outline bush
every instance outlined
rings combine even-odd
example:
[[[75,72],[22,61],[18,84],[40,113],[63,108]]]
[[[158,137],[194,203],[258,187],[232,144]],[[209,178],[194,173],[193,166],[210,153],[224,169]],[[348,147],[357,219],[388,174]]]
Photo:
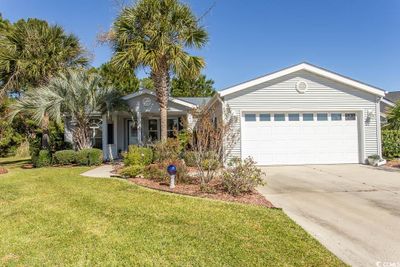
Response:
[[[162,162],[165,160],[175,160],[179,159],[181,151],[181,146],[180,141],[175,138],[169,138],[164,142],[160,141],[154,144],[153,148],[154,152],[154,161]]]
[[[102,150],[93,148],[88,148],[90,149],[83,149],[77,152],[76,153],[76,162],[80,165],[90,166],[99,165],[103,162],[103,155]]]
[[[166,181],[168,176],[168,175],[162,164],[158,164],[151,164],[145,167],[143,171],[143,177],[147,179],[158,181]]]
[[[53,164],[67,165],[74,164],[76,161],[76,152],[73,150],[60,150],[62,151],[58,151],[53,154]]]
[[[241,159],[237,158],[232,159],[230,163],[228,168],[223,172],[222,181],[223,188],[230,194],[236,196],[244,193],[253,191],[256,187],[260,185],[264,185],[264,182],[262,178],[263,172],[255,165],[255,161],[250,157],[242,161]]]
[[[382,133],[382,139],[383,155],[388,158],[399,158],[400,156],[400,130],[383,130]]]
[[[194,151],[186,151],[183,156],[186,166],[191,167],[195,167],[197,166],[196,161],[196,154],[198,154]]]
[[[206,153],[204,158],[201,164],[202,164],[202,168],[203,168],[207,170],[215,170],[220,167],[220,163],[219,158],[217,153],[213,151],[210,151]]]
[[[140,165],[131,165],[133,166],[129,166],[122,169],[120,173],[123,177],[129,177],[133,178],[138,176],[142,174],[143,174],[144,168],[144,166]]]
[[[123,154],[124,160],[124,164],[127,166],[131,166],[138,165],[145,166],[151,164],[153,160],[153,152],[151,148],[141,147],[136,146],[134,145],[130,145],[127,152]]]
[[[51,164],[51,155],[49,151],[47,150],[40,150],[37,154],[33,154],[32,157],[32,162],[34,166],[38,168],[43,167],[50,166]]]

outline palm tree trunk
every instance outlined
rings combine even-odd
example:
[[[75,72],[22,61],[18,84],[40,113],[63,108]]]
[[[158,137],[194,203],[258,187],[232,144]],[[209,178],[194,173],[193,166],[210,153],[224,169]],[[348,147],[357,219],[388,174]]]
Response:
[[[169,86],[169,75],[168,70],[166,67],[164,70],[156,72],[151,72],[151,77],[155,86],[157,99],[160,107],[161,137],[161,141],[163,142],[167,140],[167,112],[168,108]]]
[[[42,131],[41,149],[49,149],[49,117],[47,113],[45,113],[42,121],[41,126],[43,133]]]

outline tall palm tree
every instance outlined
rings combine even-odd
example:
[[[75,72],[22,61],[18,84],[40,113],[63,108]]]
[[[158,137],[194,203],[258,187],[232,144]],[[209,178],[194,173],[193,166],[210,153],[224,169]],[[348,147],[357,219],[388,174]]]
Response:
[[[66,34],[62,27],[55,25],[50,25],[45,21],[34,19],[20,20],[1,31],[0,32],[0,100],[5,96],[6,92],[23,92],[46,85],[51,77],[69,68],[86,66],[88,62],[88,58],[85,51],[79,42],[78,38],[71,34]],[[49,139],[48,131],[49,119],[45,114],[41,124],[43,132],[42,141],[42,148],[48,147]]]
[[[57,122],[61,122],[62,116],[67,114],[71,116],[74,126],[72,131],[74,144],[78,150],[91,147],[90,124],[90,117],[93,112],[98,111],[102,112],[111,111],[117,108],[121,108],[121,96],[115,89],[107,88],[100,88],[101,82],[101,77],[96,74],[90,74],[84,70],[69,70],[51,79],[47,85],[34,90],[29,91],[11,107],[12,112],[11,117],[21,112],[30,113],[36,121],[40,123],[47,119],[46,115]]]
[[[141,67],[150,68],[150,77],[153,81],[156,92],[157,99],[160,106],[161,132],[161,140],[167,140],[167,114],[170,80],[171,75],[176,75],[180,77],[195,77],[199,75],[200,71],[205,65],[204,60],[200,57],[190,55],[185,49],[190,48],[202,48],[208,40],[208,35],[204,28],[199,25],[199,20],[193,13],[188,5],[182,3],[178,0],[138,0],[134,5],[123,9],[114,23],[112,29],[108,35],[114,50],[114,54],[111,62],[116,66],[123,68],[129,67],[135,69]]]

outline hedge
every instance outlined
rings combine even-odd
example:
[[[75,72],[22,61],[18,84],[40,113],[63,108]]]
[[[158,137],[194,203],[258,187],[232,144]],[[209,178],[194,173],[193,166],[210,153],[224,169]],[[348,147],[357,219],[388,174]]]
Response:
[[[382,139],[383,155],[387,158],[399,158],[400,156],[400,130],[383,130],[382,133]]]
[[[53,155],[53,164],[66,165],[74,164],[76,162],[76,158],[77,156],[75,151],[73,150],[62,150],[55,152]]]
[[[35,152],[32,156],[32,161],[33,165],[37,168],[49,166],[51,165],[51,158],[52,160],[51,153],[47,150],[40,150],[37,155]]]
[[[91,166],[96,165],[100,165],[103,161],[103,155],[102,150],[93,148],[88,148],[90,149],[83,149],[77,152],[76,153],[76,162],[80,165]]]
[[[129,152],[124,153],[123,158],[124,156],[124,162],[125,166],[133,166],[138,165],[145,166],[150,164],[153,160],[153,152],[151,148],[141,147],[136,146],[134,145],[130,145],[128,151]]]

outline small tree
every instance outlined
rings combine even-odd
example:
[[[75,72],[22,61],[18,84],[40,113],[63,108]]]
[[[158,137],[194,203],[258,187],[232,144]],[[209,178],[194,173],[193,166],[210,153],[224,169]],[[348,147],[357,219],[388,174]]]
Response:
[[[400,130],[400,101],[398,101],[394,107],[390,108],[387,114],[387,123],[386,128],[393,130]]]
[[[217,169],[214,162],[216,161],[221,164],[228,156],[238,139],[238,132],[234,126],[238,118],[233,114],[229,108],[222,109],[217,113],[217,108],[214,106],[210,108],[205,107],[197,109],[193,111],[193,116],[196,121],[196,125],[194,129],[193,137],[191,141],[191,145],[194,152],[194,160],[199,172],[200,180],[202,187],[206,186],[216,175]],[[221,116],[216,115],[221,113]]]
[[[102,112],[111,111],[117,108],[125,107],[121,101],[119,92],[114,89],[106,88],[100,88],[101,77],[95,74],[89,74],[83,70],[68,70],[65,74],[61,74],[57,77],[51,79],[49,84],[36,90],[28,91],[24,96],[11,106],[11,118],[21,112],[31,114],[36,121],[41,122],[47,119],[47,115],[56,122],[61,122],[62,115],[70,115],[74,123],[72,134],[75,146],[79,150],[92,147],[91,138],[89,133],[90,119],[92,113],[98,111]]]

